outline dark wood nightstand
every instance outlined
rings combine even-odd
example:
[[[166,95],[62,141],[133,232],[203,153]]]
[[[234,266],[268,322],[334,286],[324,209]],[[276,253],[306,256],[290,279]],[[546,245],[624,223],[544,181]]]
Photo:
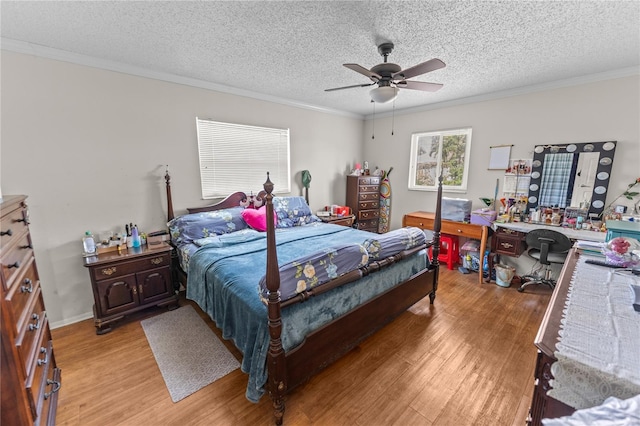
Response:
[[[130,248],[122,252],[111,252],[85,258],[84,264],[89,270],[94,296],[94,321],[97,334],[103,334],[111,331],[111,323],[121,319],[126,315],[153,306],[167,306],[171,309],[178,307],[178,297],[173,287],[171,268],[171,257],[172,247],[164,243],[156,246],[145,245],[138,248]]]
[[[351,227],[353,224],[355,217],[354,215],[341,216],[337,216],[331,215],[333,216],[324,217],[320,217],[321,220],[326,223],[330,223],[332,224],[344,226]]]

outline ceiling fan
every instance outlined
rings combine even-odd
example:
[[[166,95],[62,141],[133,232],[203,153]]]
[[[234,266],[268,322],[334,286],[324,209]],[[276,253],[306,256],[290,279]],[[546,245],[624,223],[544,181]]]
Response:
[[[407,79],[433,71],[445,67],[445,63],[439,59],[435,58],[406,69],[402,70],[400,66],[396,64],[387,62],[388,55],[393,51],[394,44],[390,42],[386,42],[378,45],[378,52],[384,57],[384,62],[373,67],[370,70],[358,64],[343,64],[344,66],[365,76],[371,79],[372,83],[353,85],[328,89],[324,91],[333,91],[351,88],[372,86],[376,84],[379,86],[371,90],[370,94],[373,102],[380,103],[385,103],[394,100],[397,96],[400,88],[407,89],[434,92],[444,86],[442,84],[408,80]]]

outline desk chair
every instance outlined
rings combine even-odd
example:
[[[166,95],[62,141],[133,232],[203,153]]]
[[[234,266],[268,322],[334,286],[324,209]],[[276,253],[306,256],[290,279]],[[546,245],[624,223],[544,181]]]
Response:
[[[572,245],[570,239],[562,233],[556,231],[545,229],[537,229],[528,233],[526,237],[526,241],[528,248],[527,254],[532,258],[538,260],[544,267],[541,275],[526,275],[522,277],[523,284],[517,290],[522,293],[526,287],[534,284],[543,284],[548,286],[553,289],[557,280],[551,278],[551,263],[563,264],[566,258],[568,252]]]

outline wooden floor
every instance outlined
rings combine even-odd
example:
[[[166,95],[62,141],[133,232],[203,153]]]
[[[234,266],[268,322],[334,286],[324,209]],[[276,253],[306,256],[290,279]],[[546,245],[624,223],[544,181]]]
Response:
[[[434,307],[426,298],[288,397],[284,425],[524,425],[533,389],[533,375],[536,353],[533,341],[551,293],[547,288],[528,288],[526,293],[518,293],[515,286],[503,288],[493,284],[478,285],[476,274],[465,275],[442,268],[440,278],[440,286]],[[120,325],[106,335],[96,336],[92,319],[53,330],[56,359],[62,371],[63,384],[60,392],[57,419],[57,425],[272,425],[272,408],[267,395],[257,404],[250,403],[244,396],[248,376],[237,370],[177,403],[172,403],[140,324],[142,317],[162,313],[162,308],[153,310]],[[238,358],[238,350],[225,342]],[[206,322],[221,336],[208,317]]]

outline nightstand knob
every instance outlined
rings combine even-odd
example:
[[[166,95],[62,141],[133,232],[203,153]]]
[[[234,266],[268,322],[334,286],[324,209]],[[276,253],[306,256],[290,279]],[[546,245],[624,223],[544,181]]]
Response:
[[[116,272],[117,268],[115,267],[111,267],[107,268],[101,270],[102,274],[105,275],[109,276]]]

